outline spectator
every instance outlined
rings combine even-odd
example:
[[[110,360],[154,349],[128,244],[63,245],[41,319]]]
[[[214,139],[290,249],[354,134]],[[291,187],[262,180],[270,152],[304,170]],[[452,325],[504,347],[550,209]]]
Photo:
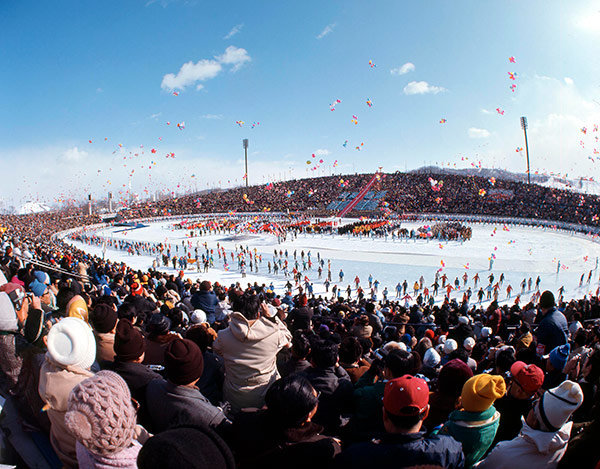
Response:
[[[136,438],[136,431],[142,431],[141,427],[136,428],[136,410],[133,405],[128,387],[121,377],[115,373],[103,370],[93,376],[82,381],[74,387],[70,393],[64,419],[65,425],[76,439],[77,462],[80,468],[94,468],[115,467],[137,469],[137,456],[142,446]],[[143,431],[141,444],[148,438]]]
[[[216,333],[206,324],[192,326],[186,333],[186,338],[194,342],[199,347],[203,357],[203,371],[197,386],[200,391],[213,405],[218,406],[223,402],[223,395],[222,391],[224,379],[224,362],[222,358],[208,349],[213,343]]]
[[[555,468],[566,451],[573,423],[569,421],[570,416],[583,403],[583,394],[579,384],[566,380],[557,387],[545,392],[530,411],[527,416],[520,434],[515,438],[509,441],[500,442],[476,468],[481,469],[492,468],[497,469],[530,469],[536,467]]]
[[[208,322],[212,325],[215,321],[215,314],[216,308],[219,303],[218,299],[212,288],[211,282],[205,280],[201,282],[199,291],[193,294],[191,299],[191,303],[194,309],[201,309],[206,313]]]
[[[148,410],[152,424],[151,428],[153,432],[160,432],[184,424],[203,425],[212,427],[220,431],[224,431],[229,422],[222,410],[212,405],[200,392],[195,386],[202,374],[203,368],[203,357],[197,345],[189,340],[177,338],[168,345],[165,355],[165,363],[167,380],[159,379],[153,381],[148,384],[146,395]]]
[[[298,330],[303,330],[307,331],[311,330],[312,325],[311,321],[313,316],[313,310],[307,306],[308,301],[306,295],[302,294],[298,299],[298,306],[290,311],[286,320],[287,323],[292,333]]]
[[[342,341],[339,352],[340,364],[348,374],[353,384],[355,384],[364,373],[369,369],[370,365],[367,361],[361,358],[363,354],[362,347],[357,338],[349,336]]]
[[[41,368],[38,392],[44,402],[51,424],[50,439],[53,447],[64,466],[68,468],[77,467],[76,442],[74,437],[65,424],[64,418],[67,408],[69,393],[78,383],[94,375],[89,370],[95,360],[96,350],[96,345],[92,331],[88,325],[81,319],[73,317],[68,317],[63,319],[51,328],[47,338],[48,348],[45,361]]]
[[[390,380],[385,386],[383,404],[383,421],[386,432],[378,442],[359,443],[342,452],[336,461],[337,467],[346,469],[372,467],[395,467],[400,463],[406,467],[426,466],[450,468],[463,468],[464,458],[460,444],[449,436],[439,435],[427,438],[421,428],[429,409],[429,388],[424,380],[408,375]]]
[[[303,331],[299,330],[293,334],[290,356],[287,360],[278,367],[281,376],[284,377],[297,373],[302,373],[312,366],[308,360],[307,360],[310,354],[311,348],[310,342],[308,336]]]
[[[480,374],[472,377],[465,382],[461,395],[461,404],[462,410],[456,410],[450,413],[448,420],[442,428],[441,433],[450,435],[462,444],[465,461],[465,467],[470,468],[484,456],[494,440],[500,419],[500,414],[493,406],[494,401],[504,395],[506,391],[504,379],[498,375]]]
[[[172,341],[176,340],[179,336],[170,332],[171,324],[170,319],[160,312],[151,316],[146,328],[148,334],[146,342],[146,351],[144,359],[144,364],[164,366],[165,362],[165,350]]]
[[[549,291],[544,291],[541,296],[539,302],[540,313],[541,319],[534,333],[537,339],[537,351],[540,356],[550,352],[555,348],[559,346],[567,343],[568,331],[568,327],[566,319],[564,315],[556,309],[554,295]]]
[[[313,422],[319,403],[317,393],[306,378],[300,375],[292,375],[276,381],[269,389],[265,397],[266,409],[255,412],[243,412],[239,414],[233,426],[234,447],[240,468],[259,468],[263,469],[276,468],[329,468],[334,458],[340,451],[340,444],[332,438],[321,435],[323,427]]]
[[[213,350],[225,359],[225,379],[223,389],[225,399],[231,404],[232,410],[236,412],[246,407],[262,407],[267,389],[279,376],[276,366],[276,355],[282,348],[291,346],[291,334],[282,322],[277,317],[269,318],[266,306],[258,296],[247,293],[237,298],[233,305],[234,311],[230,316],[230,322],[229,327],[219,332],[218,336],[213,345]]]
[[[537,391],[541,388],[544,378],[544,373],[538,366],[531,364],[528,365],[521,361],[516,361],[511,367],[510,371],[511,379],[506,395],[496,401],[495,406],[500,413],[501,417],[499,426],[496,434],[495,443],[506,440],[511,440],[517,436],[522,426],[522,418],[526,417],[533,404]]]
[[[94,330],[94,335],[96,340],[97,350],[96,354],[98,362],[110,362],[114,361],[115,354],[114,349],[115,334],[118,317],[117,313],[111,306],[104,304],[98,304],[92,311],[90,318],[91,323]]]

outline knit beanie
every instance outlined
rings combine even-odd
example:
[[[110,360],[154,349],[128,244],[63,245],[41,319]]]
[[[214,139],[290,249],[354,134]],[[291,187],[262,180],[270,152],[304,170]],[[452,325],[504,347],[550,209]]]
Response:
[[[479,374],[466,381],[462,389],[461,399],[464,410],[471,412],[482,412],[488,409],[492,406],[495,400],[502,397],[506,391],[506,386],[503,378],[499,375]]]
[[[196,324],[201,324],[207,321],[207,317],[206,313],[202,310],[201,309],[197,309],[192,313],[191,318],[191,323]]]
[[[164,469],[235,469],[235,462],[230,449],[216,433],[207,427],[199,426],[186,426],[168,430],[154,436],[148,440],[140,451],[137,462],[140,469],[153,469],[157,467]]]
[[[463,348],[469,352],[471,352],[473,349],[475,345],[475,341],[473,337],[468,337],[464,340],[463,344]]]
[[[68,317],[61,320],[51,328],[48,334],[48,353],[51,359],[58,364],[64,367],[72,365],[85,369],[89,369],[94,362],[96,355],[96,343],[92,330],[83,320],[73,317]]]
[[[163,335],[168,333],[171,327],[171,323],[170,319],[161,313],[157,313],[152,315],[149,320],[146,328],[149,333],[155,335]]]
[[[16,313],[12,302],[8,294],[4,292],[0,292],[0,331],[14,332],[18,332],[18,323]]]
[[[568,420],[574,411],[578,409],[583,402],[584,396],[581,388],[579,384],[569,380],[565,380],[559,386],[545,392],[539,400],[537,405],[534,409],[537,418],[541,425],[543,430],[547,431],[554,432],[561,428]]]
[[[455,398],[461,395],[462,390],[466,381],[474,376],[470,367],[460,359],[456,358],[447,363],[441,368],[438,379],[438,388],[441,394]]]
[[[80,296],[76,295],[67,303],[66,308],[67,317],[71,317],[78,318],[82,320],[87,323],[88,321],[88,310],[87,305],[84,299]]]
[[[481,330],[481,337],[486,338],[492,335],[493,330],[489,327],[483,327]]]
[[[557,370],[561,372],[565,367],[567,363],[569,357],[570,351],[570,346],[567,342],[566,344],[559,346],[555,347],[550,353],[548,358],[553,367]]]
[[[202,375],[203,369],[203,356],[198,346],[190,340],[178,338],[170,342],[165,351],[165,357],[166,377],[173,383],[179,385],[186,385],[198,379]]]
[[[93,453],[99,455],[109,455],[117,453],[129,446],[134,436],[137,418],[136,411],[132,403],[129,389],[126,383],[118,374],[106,370],[102,370],[93,376],[82,381],[71,390],[68,401],[67,411],[64,417],[65,425],[80,443]]]
[[[431,368],[435,368],[440,364],[441,360],[441,358],[437,351],[433,348],[428,348],[424,354],[423,360],[423,364],[428,367]]]
[[[117,358],[120,361],[126,362],[138,359],[146,351],[146,342],[141,332],[133,326],[129,320],[125,319],[120,319],[117,324],[114,343],[113,347]]]
[[[114,328],[117,322],[118,318],[118,314],[113,308],[108,305],[104,304],[98,304],[93,310],[90,316],[90,320],[93,327],[96,332],[101,333],[107,333],[111,332]]]

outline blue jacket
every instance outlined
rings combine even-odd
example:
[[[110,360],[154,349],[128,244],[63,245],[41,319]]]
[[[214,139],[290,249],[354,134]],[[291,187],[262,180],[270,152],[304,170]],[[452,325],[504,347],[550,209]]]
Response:
[[[206,291],[202,290],[197,292],[193,295],[191,299],[191,303],[195,309],[200,309],[204,311],[207,315],[207,316],[211,315],[214,317],[216,307],[218,303],[218,299],[216,295],[213,291]]]
[[[411,434],[386,434],[379,440],[375,440],[354,445],[343,451],[335,461],[337,467],[341,469],[364,468],[395,468],[421,466],[431,466],[449,468],[463,468],[465,461],[461,444],[448,435],[437,435],[429,438],[425,438],[425,431]]]
[[[543,354],[547,354],[556,347],[567,343],[568,331],[568,325],[565,316],[555,308],[554,308],[546,314],[539,324],[534,333],[536,335],[538,344],[543,344],[545,347]]]

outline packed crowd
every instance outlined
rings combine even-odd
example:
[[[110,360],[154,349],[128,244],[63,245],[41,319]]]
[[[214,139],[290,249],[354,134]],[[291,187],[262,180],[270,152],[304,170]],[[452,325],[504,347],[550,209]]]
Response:
[[[17,414],[21,425],[50,467],[240,467],[358,467],[393,465],[397,467],[598,467],[600,455],[593,447],[599,433],[597,394],[600,377],[600,303],[597,297],[558,303],[550,291],[542,293],[537,304],[483,307],[464,301],[447,300],[440,304],[405,305],[397,301],[310,297],[301,288],[278,292],[265,285],[219,285],[152,270],[140,271],[95,257],[47,237],[41,237],[17,221],[4,234],[0,264],[0,392]],[[3,430],[9,439],[15,428]]]
[[[373,190],[388,191],[382,204],[386,206],[385,213],[445,213],[542,219],[596,226],[600,226],[597,214],[600,210],[600,199],[596,196],[504,180],[490,180],[478,176],[444,175],[442,188],[438,191],[433,190],[428,178],[441,176],[427,173],[398,173],[382,174]],[[213,213],[233,210],[242,212],[270,210],[275,211],[308,211],[327,214],[326,206],[343,192],[359,192],[373,176],[371,174],[344,176],[342,185],[338,176],[295,180],[187,196],[155,202],[146,202],[121,211],[125,218],[134,218],[195,213]],[[494,196],[494,190],[505,195],[500,198]],[[378,215],[384,214],[380,206]]]

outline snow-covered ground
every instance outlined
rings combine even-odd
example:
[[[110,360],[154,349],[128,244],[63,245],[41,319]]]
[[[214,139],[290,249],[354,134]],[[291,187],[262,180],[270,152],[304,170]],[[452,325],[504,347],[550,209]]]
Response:
[[[358,238],[347,235],[299,235],[297,239],[278,244],[276,237],[268,234],[216,234],[191,238],[187,230],[174,230],[172,221],[153,223],[144,228],[123,231],[123,227],[112,227],[95,232],[100,237],[159,243],[170,243],[175,254],[182,255],[182,243],[204,252],[203,243],[215,251],[215,266],[206,275],[190,271],[185,274],[193,279],[200,278],[227,284],[238,282],[273,283],[277,292],[282,292],[286,281],[281,273],[271,276],[267,271],[267,262],[273,258],[274,250],[287,250],[291,270],[294,264],[293,253],[295,249],[300,262],[300,251],[311,252],[312,261],[316,263],[317,253],[326,261],[331,259],[332,283],[345,290],[350,283],[354,289],[354,278],[358,275],[365,293],[369,292],[367,279],[370,274],[380,282],[378,299],[385,286],[389,291],[389,297],[395,297],[395,285],[407,279],[411,293],[412,285],[422,274],[426,285],[431,285],[438,270],[452,281],[457,277],[461,278],[466,271],[469,276],[467,287],[473,288],[473,276],[478,273],[484,288],[490,273],[494,273],[496,281],[502,272],[506,276],[499,296],[501,300],[506,300],[506,288],[510,283],[514,290],[510,304],[521,290],[520,284],[524,278],[541,276],[541,290],[550,289],[558,296],[557,289],[565,286],[565,298],[579,298],[596,291],[599,283],[597,259],[600,255],[600,243],[589,237],[548,228],[537,228],[488,224],[473,224],[473,237],[467,242],[407,241],[377,238]],[[244,280],[229,256],[237,245],[256,249],[264,258],[257,275],[249,273]],[[124,252],[106,248],[105,257],[114,261],[124,262],[134,268],[147,269],[151,267],[153,256],[132,256]],[[314,284],[315,295],[325,293],[326,263],[322,278],[318,279],[315,265],[312,270],[304,272]],[[217,243],[228,251],[230,270],[226,271],[216,255]],[[76,242],[75,246],[102,257],[102,248]],[[407,222],[401,225],[409,230],[421,226],[425,222]],[[522,302],[530,299],[532,292],[526,292],[522,297]],[[344,271],[344,282],[339,282],[339,269]],[[452,292],[452,297],[462,297],[463,291]],[[593,270],[592,281],[587,283],[589,270]],[[580,276],[585,273],[583,286],[579,287]],[[495,258],[490,272],[490,256]],[[165,271],[176,272],[171,268],[160,268]],[[437,300],[442,300],[441,288]]]

